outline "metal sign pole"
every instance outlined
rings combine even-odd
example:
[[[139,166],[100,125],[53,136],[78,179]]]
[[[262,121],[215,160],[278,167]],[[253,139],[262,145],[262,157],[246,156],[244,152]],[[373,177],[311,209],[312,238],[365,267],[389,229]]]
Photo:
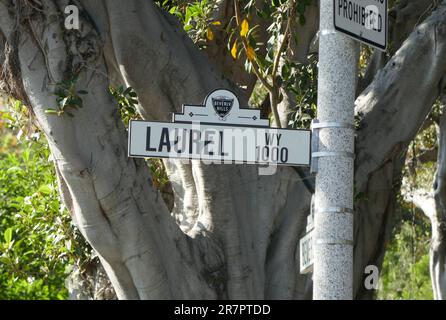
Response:
[[[313,150],[312,162],[317,162],[316,168],[317,172],[315,194],[315,224],[313,248],[314,252],[313,299],[352,299],[353,265],[353,197],[354,151],[354,106],[359,47],[354,40],[335,31],[333,21],[334,11],[333,0],[320,0],[320,7],[318,102],[318,123],[313,126],[313,130],[317,130],[318,142],[317,150]]]

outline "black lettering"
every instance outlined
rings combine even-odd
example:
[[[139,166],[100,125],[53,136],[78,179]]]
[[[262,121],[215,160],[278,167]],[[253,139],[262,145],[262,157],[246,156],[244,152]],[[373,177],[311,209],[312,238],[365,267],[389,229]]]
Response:
[[[280,153],[281,162],[283,163],[287,163],[288,161],[288,148],[285,147],[281,149],[281,155]]]
[[[265,140],[267,145],[270,145],[271,143],[270,144],[271,138],[269,133],[265,133]]]
[[[162,131],[159,146],[158,150],[159,152],[163,151],[163,147],[167,147],[167,152],[170,152],[171,150],[171,146],[170,141],[169,132],[168,128],[163,128]]]
[[[199,148],[200,132],[201,131],[196,130],[192,130],[190,131],[189,146],[189,154],[192,154],[194,149],[194,144],[197,148],[197,149]]]
[[[147,128],[146,135],[146,151],[156,151],[156,148],[152,148],[150,145],[151,133],[151,127],[148,126]]]
[[[223,145],[224,145],[223,140],[223,131],[221,131],[219,132],[220,138],[220,155],[222,156],[226,156],[229,154],[225,153],[224,154]]]
[[[179,129],[177,128],[175,128],[175,134],[176,138],[174,142],[174,146],[173,148],[176,153],[181,154],[186,148],[185,143],[186,145],[186,141],[187,129],[183,129],[183,133],[181,136],[181,148],[179,148],[180,144],[179,145],[180,139]]]
[[[277,139],[277,146],[280,146],[280,142],[282,135],[283,134],[278,134],[276,135]]]
[[[211,134],[207,131],[205,131],[204,136],[205,134],[204,148],[204,153],[212,156],[214,153],[213,151],[209,151],[209,149],[208,145],[214,142],[211,140],[209,140],[209,135]]]
[[[363,7],[362,6],[361,15],[361,25],[364,26],[365,24],[366,16],[365,12],[365,8]]]
[[[352,2],[349,2],[348,5],[348,16],[349,20],[352,20],[353,14],[353,8],[352,8],[353,6]]]

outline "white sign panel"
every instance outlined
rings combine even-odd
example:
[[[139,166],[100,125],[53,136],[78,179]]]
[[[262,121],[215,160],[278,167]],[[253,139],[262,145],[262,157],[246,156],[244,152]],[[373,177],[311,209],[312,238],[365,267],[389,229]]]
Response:
[[[314,212],[315,202],[315,198],[314,193],[311,198],[311,202],[310,213],[307,217],[307,222],[306,231],[307,233],[313,230],[314,228]]]
[[[221,89],[213,92],[205,98],[204,106],[184,105],[182,113],[174,114],[172,123],[166,122],[142,121],[131,121],[129,128],[129,157],[151,157],[207,160],[218,163],[250,163],[288,165],[297,166],[310,164],[310,144],[311,134],[309,130],[278,129],[268,127],[269,121],[260,118],[260,109],[240,109],[237,97],[230,91]]]
[[[314,256],[313,255],[313,231],[309,232],[305,236],[300,239],[300,273],[303,274],[308,273],[313,271]]]
[[[387,4],[387,0],[333,0],[334,4],[334,25],[336,30],[381,50],[386,50],[387,42],[388,13]]]

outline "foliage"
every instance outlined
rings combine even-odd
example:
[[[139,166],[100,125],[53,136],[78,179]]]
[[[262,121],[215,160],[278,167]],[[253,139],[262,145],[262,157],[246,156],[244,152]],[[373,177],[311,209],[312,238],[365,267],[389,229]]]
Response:
[[[227,48],[234,60],[243,59],[245,68],[248,73],[254,73],[270,96],[272,116],[278,119],[277,106],[280,101],[280,89],[284,88],[283,84],[292,77],[296,78],[305,71],[304,76],[309,73],[305,66],[293,66],[287,59],[286,53],[291,41],[299,42],[291,31],[291,26],[297,23],[301,25],[305,24],[305,9],[314,1],[310,0],[285,0],[265,1],[245,0],[241,1],[234,1],[234,15],[219,30],[227,34]],[[223,22],[213,20],[211,14],[215,7],[215,1],[195,1],[191,3],[185,3],[185,1],[178,0],[176,1],[157,1],[158,5],[179,18],[192,40],[202,48],[210,41],[214,41],[214,34],[213,27]],[[315,105],[313,97],[301,93],[305,88],[300,89],[296,98],[298,106],[293,114],[292,126],[304,126],[308,127],[311,120],[315,115]],[[273,19],[263,33],[267,33],[267,41],[259,39],[259,32],[262,27],[257,24],[252,25],[255,15],[260,19]],[[280,60],[285,62],[280,73]],[[312,89],[311,94],[317,91]],[[280,128],[280,123],[276,123]]]
[[[363,45],[360,46],[359,63],[359,73],[361,77],[364,77],[365,73],[366,73],[367,67],[371,59],[373,51],[372,50],[369,46]]]
[[[15,118],[13,111],[20,111],[23,107],[20,102],[15,101],[11,112],[0,111],[0,267],[0,299],[66,299],[68,293],[64,284],[72,265],[77,265],[82,269],[91,250],[70,222],[69,214],[59,200],[56,178],[48,147],[44,137],[37,131],[30,135],[24,134],[15,135],[12,133],[23,132],[20,118]]]
[[[163,191],[164,187],[169,183],[169,179],[166,172],[165,168],[161,159],[152,158],[147,160],[148,165],[150,170],[152,174],[152,182],[155,188],[159,190]]]
[[[125,89],[122,85],[117,88],[110,86],[109,89],[110,92],[117,101],[117,105],[120,112],[121,118],[123,122],[126,127],[128,126],[130,120],[137,118],[137,109],[136,107],[138,102],[137,99],[137,94],[131,86]]]
[[[423,299],[421,300],[433,299],[433,294],[429,271],[429,262],[430,224],[421,212],[417,212],[414,222],[411,217],[406,217],[401,224],[394,230],[395,236],[393,240],[387,245],[386,252],[381,274],[378,295],[378,299]]]
[[[419,161],[420,154],[437,146],[437,133],[434,123],[421,130],[410,144],[406,159],[406,164],[403,170],[402,184],[398,200],[399,207],[393,220],[392,240],[387,245],[380,282],[380,289],[377,295],[379,299],[433,299],[433,294],[429,271],[429,252],[431,233],[429,219],[409,201],[412,193],[419,191],[428,192],[432,191],[432,186],[436,168],[436,163]],[[440,111],[437,104],[426,121],[437,121]]]
[[[293,128],[309,128],[312,120],[316,117],[317,105],[317,59],[310,59],[310,63],[306,64],[298,64],[286,62],[282,68],[282,76],[285,82],[286,89],[294,93],[296,102],[292,112],[290,115],[289,125]]]
[[[74,116],[71,111],[83,107],[83,101],[80,95],[84,95],[88,93],[86,90],[77,90],[76,85],[78,75],[76,74],[56,85],[56,89],[54,93],[56,97],[57,107],[56,109],[52,108],[49,108],[45,110],[46,113],[61,116],[66,113],[70,118]]]
[[[170,13],[178,18],[183,27],[195,44],[202,48],[206,47],[207,41],[212,41],[214,38],[213,26],[220,25],[221,21],[214,21],[211,17],[216,5],[216,0],[200,0],[191,2],[181,1],[158,1],[159,5]]]

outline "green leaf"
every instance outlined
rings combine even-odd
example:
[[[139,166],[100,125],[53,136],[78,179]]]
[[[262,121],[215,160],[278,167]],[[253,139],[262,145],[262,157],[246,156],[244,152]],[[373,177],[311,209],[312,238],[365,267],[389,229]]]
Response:
[[[27,149],[23,151],[22,156],[23,159],[26,163],[29,162],[30,158],[30,149]]]
[[[47,109],[46,108],[45,113],[49,114],[53,114],[58,115],[58,111],[54,109],[53,109],[49,108],[51,109]]]
[[[5,172],[10,173],[14,173],[23,171],[23,169],[17,166],[15,166],[10,168]]]
[[[38,192],[43,194],[46,195],[50,195],[52,190],[50,186],[48,185],[43,185],[39,187]]]
[[[124,96],[128,94],[128,93],[132,91],[132,87],[128,87],[128,89],[127,87],[123,93],[122,93]]]
[[[13,230],[10,226],[10,228],[6,229],[4,233],[4,238],[6,242],[6,244],[7,244],[11,243],[12,239]]]

